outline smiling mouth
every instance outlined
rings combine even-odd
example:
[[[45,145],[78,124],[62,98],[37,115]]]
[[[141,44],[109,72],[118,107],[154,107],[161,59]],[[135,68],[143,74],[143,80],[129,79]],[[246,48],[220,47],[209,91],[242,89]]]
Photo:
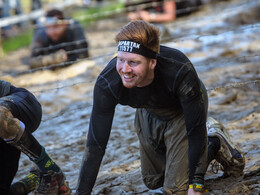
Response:
[[[134,77],[133,75],[129,75],[123,74],[123,77],[127,79],[130,79]]]

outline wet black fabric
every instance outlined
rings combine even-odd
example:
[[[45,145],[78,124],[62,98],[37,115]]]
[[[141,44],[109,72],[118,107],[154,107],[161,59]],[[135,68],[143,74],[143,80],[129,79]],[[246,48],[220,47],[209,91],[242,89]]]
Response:
[[[214,160],[217,154],[220,149],[221,145],[220,141],[218,137],[210,137],[212,136],[208,137],[208,152],[209,150],[207,160],[207,165],[209,165],[212,160]]]
[[[35,131],[38,127],[41,121],[42,113],[41,106],[34,96],[30,92],[25,89],[21,88],[17,88],[13,86],[10,86],[10,92],[3,97],[1,94],[0,101],[0,105],[4,106],[10,109],[14,117],[17,118],[24,123],[26,127],[25,130],[31,133]],[[9,188],[18,168],[20,155],[21,152],[16,148],[6,143],[0,138],[0,189],[1,195],[5,193]],[[0,85],[0,88],[5,87],[2,85]]]
[[[6,195],[9,190],[11,183],[18,169],[20,155],[21,153],[19,150],[12,146],[7,144],[1,139],[0,140],[0,174],[0,194]]]
[[[182,1],[177,1],[176,4],[177,13],[175,14],[179,17],[180,16],[184,16],[189,14],[195,11],[197,11],[202,4],[202,1],[200,0],[180,0]]]
[[[2,80],[0,80],[0,87],[1,85],[0,90],[0,97],[6,96],[6,95],[10,93],[10,89],[11,85],[9,82]]]
[[[200,81],[193,66],[186,56],[178,50],[163,46],[161,46],[160,53],[157,57],[157,64],[155,70],[155,77],[152,83],[145,87],[140,88],[136,87],[129,89],[124,87],[120,77],[116,70],[116,58],[112,59],[106,67],[101,73],[98,78],[94,88],[94,103],[89,128],[86,151],[88,151],[87,156],[83,162],[79,179],[78,194],[85,194],[84,191],[91,191],[95,181],[99,168],[100,161],[100,157],[104,154],[109,137],[113,120],[115,108],[117,104],[128,105],[134,108],[145,108],[149,113],[153,114],[162,119],[169,120],[171,115],[184,114],[189,144],[193,146],[189,148],[190,175],[194,175],[196,171],[199,160],[207,147],[206,124],[206,117],[205,104],[200,87]],[[95,152],[91,152],[90,148],[94,148]],[[93,166],[93,158],[96,163]]]

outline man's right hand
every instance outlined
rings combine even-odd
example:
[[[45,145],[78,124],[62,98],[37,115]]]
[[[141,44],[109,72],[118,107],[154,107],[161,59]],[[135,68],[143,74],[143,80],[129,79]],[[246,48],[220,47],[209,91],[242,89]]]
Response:
[[[42,65],[45,66],[57,64],[64,62],[67,60],[67,56],[66,51],[62,49],[63,50],[60,50],[54,53],[49,55],[43,56],[42,61]]]
[[[67,61],[68,57],[67,58],[67,54],[65,50],[62,49],[58,51],[53,54],[54,62],[58,64],[59,63]]]
[[[188,191],[188,195],[203,195],[203,193],[202,192],[198,192],[193,189],[189,189]]]
[[[54,53],[48,55],[33,57],[29,59],[29,63],[31,68],[35,68],[47,66],[61,63],[67,61],[68,57],[66,51],[62,49]]]

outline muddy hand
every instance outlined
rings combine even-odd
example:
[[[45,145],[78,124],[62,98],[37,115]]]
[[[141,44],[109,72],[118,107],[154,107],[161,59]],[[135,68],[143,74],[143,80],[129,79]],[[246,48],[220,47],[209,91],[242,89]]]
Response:
[[[71,189],[69,188],[69,184],[70,183],[66,182],[59,188],[59,195],[71,195]]]
[[[17,133],[19,129],[19,120],[15,118],[13,118],[13,116],[9,110],[5,107],[4,106],[0,106],[0,138],[5,139],[10,139],[14,138]]]

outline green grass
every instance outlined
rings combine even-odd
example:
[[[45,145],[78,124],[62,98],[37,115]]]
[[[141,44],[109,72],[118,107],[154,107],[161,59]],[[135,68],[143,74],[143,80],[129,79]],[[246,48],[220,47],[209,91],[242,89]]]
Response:
[[[84,26],[90,22],[97,21],[97,20],[106,18],[110,16],[115,15],[116,11],[115,13],[116,10],[121,10],[124,8],[124,4],[122,3],[117,3],[106,6],[101,6],[97,7],[87,8],[80,9],[71,15],[71,17],[77,20]]]
[[[23,12],[25,13],[29,13],[31,9],[31,5],[32,1],[24,0],[20,0],[20,1],[22,8]]]
[[[29,46],[31,42],[32,38],[32,30],[29,30],[25,32],[13,37],[7,38],[9,39],[2,40],[2,47],[5,55],[6,54],[10,52],[18,49],[22,47]]]
[[[77,10],[71,14],[71,18],[78,20],[83,26],[84,27],[89,23],[97,20],[106,18],[115,14],[115,11],[123,9],[124,5],[123,3],[117,3],[107,6],[101,6],[89,8],[81,8]],[[28,31],[20,33],[19,35],[3,40],[2,41],[2,47],[5,55],[12,51],[19,49],[19,48],[29,46],[31,42],[32,38],[33,31],[34,30],[30,29]]]

